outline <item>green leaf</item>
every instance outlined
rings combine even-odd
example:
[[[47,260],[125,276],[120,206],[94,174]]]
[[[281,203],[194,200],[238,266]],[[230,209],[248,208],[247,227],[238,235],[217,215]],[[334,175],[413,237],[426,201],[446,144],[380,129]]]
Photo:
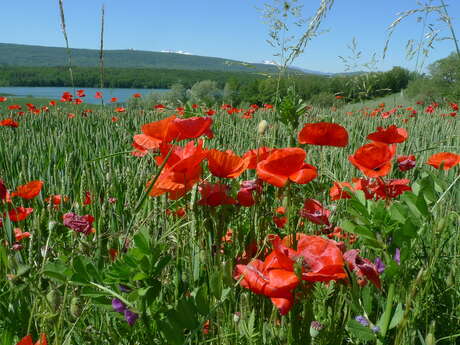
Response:
[[[148,278],[148,275],[146,273],[142,272],[139,272],[137,273],[131,278],[135,281],[140,281]]]
[[[348,220],[345,220],[341,225],[341,226],[345,231],[353,233],[358,235],[364,238],[370,239],[376,241],[376,237],[374,233],[369,229],[365,226],[357,225]]]
[[[194,296],[196,306],[198,311],[201,315],[205,316],[209,313],[210,307],[210,301],[208,301],[207,290],[205,286],[202,286],[198,288],[192,293],[192,296]]]
[[[185,329],[192,330],[199,326],[197,318],[197,311],[191,300],[187,300],[184,298],[179,301],[177,307],[174,309],[169,310],[166,314],[169,322],[176,327],[176,330],[182,333]]]
[[[170,320],[160,320],[162,321],[158,321],[160,327],[159,328],[164,337],[167,339],[167,343],[173,345],[183,345],[185,342],[185,338],[183,334],[183,330],[178,328],[178,325],[173,323],[172,324]]]
[[[16,277],[18,277],[23,275],[27,273],[31,268],[31,266],[30,265],[20,264],[16,273]]]
[[[397,202],[395,202],[390,206],[389,211],[391,219],[401,223],[405,223],[407,219],[407,208],[406,208],[401,204]]]
[[[402,321],[404,313],[404,311],[401,303],[398,303],[394,314],[391,320],[389,327],[389,329],[391,329],[395,327]]]
[[[72,270],[63,263],[61,261],[57,261],[55,262],[47,263],[44,268],[43,270],[43,274],[51,278],[59,280],[63,282],[66,282],[72,275]]]
[[[210,285],[211,291],[215,298],[220,299],[222,294],[222,276],[220,271],[216,271],[211,275],[210,280]]]
[[[353,337],[363,341],[371,341],[376,339],[375,335],[369,327],[366,327],[360,324],[358,321],[354,320],[349,320],[347,324],[347,328],[350,333]]]
[[[362,301],[363,307],[365,311],[368,315],[373,313],[372,312],[373,292],[368,284],[367,286],[363,287],[362,290]]]
[[[136,247],[142,252],[146,254],[149,254],[150,252],[149,240],[146,234],[142,231],[140,232],[138,232],[134,237],[134,242]]]

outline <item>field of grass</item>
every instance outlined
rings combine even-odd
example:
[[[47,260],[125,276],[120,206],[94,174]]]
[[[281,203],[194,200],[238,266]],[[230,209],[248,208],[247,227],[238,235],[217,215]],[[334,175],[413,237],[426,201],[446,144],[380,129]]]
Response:
[[[165,145],[160,153],[150,149],[145,156],[133,156],[133,136],[142,132],[142,126],[181,112],[175,109],[144,109],[131,102],[124,112],[114,112],[116,108],[60,103],[32,114],[24,104],[32,101],[39,109],[46,100],[21,100],[22,109],[9,110],[12,100],[0,103],[0,121],[11,117],[19,127],[0,127],[0,176],[10,196],[0,194],[2,219],[0,254],[0,345],[15,344],[29,333],[35,339],[45,333],[49,344],[242,344],[423,344],[458,344],[460,337],[460,211],[459,164],[445,171],[424,163],[437,152],[460,153],[458,118],[449,104],[440,104],[431,114],[425,111],[428,105],[419,105],[391,95],[383,100],[331,109],[308,108],[300,116],[298,129],[280,123],[280,109],[261,108],[242,118],[247,109],[231,114],[216,104],[211,127],[214,138],[202,137],[204,149],[231,150],[241,157],[248,150],[264,146],[271,148],[302,147],[307,153],[306,162],[317,168],[317,177],[304,185],[290,182],[283,188],[262,181],[262,190],[251,189],[256,204],[245,208],[237,195],[242,181],[258,178],[256,171],[239,167],[240,161],[233,157],[232,164],[217,159],[221,176],[209,170],[209,152],[199,164],[202,168],[200,179],[181,197],[171,201],[166,195],[147,196],[149,180],[154,182],[153,193],[171,167],[176,151]],[[377,200],[358,190],[349,199],[331,200],[330,189],[334,183],[367,177],[347,159],[369,141],[366,137],[380,126],[405,127],[409,137],[398,145],[388,175],[360,182],[383,183],[385,196]],[[346,128],[349,138],[346,147],[300,145],[296,137],[306,123],[334,122]],[[317,256],[307,251],[287,257],[289,241],[293,252],[302,237],[294,236],[276,251],[275,234],[281,238],[298,233],[307,234],[309,243],[328,243],[338,254],[338,267],[331,268],[327,251]],[[390,179],[408,179],[411,190],[393,198],[388,194]],[[19,186],[38,180],[44,182],[37,196],[21,198]],[[400,172],[396,156],[412,154],[416,157],[416,168]],[[271,252],[277,255],[274,269],[259,270],[251,259],[265,260]],[[21,206],[34,210],[24,220],[12,221],[11,210]],[[315,199],[324,206],[312,213],[300,212],[306,199]],[[89,219],[65,222],[69,214],[95,217],[84,231],[77,227]],[[202,105],[195,110],[188,106],[183,117],[202,116],[210,109]],[[203,196],[206,183],[222,183],[214,195]],[[320,278],[302,279],[318,265],[325,265]],[[361,250],[351,265],[341,253],[354,249]],[[288,311],[276,308],[269,297],[291,303]],[[222,170],[239,170],[236,178],[222,177]],[[164,167],[154,160],[159,154],[167,161]],[[194,138],[172,143],[182,145],[199,139]],[[47,197],[61,195],[60,203],[54,202]],[[259,124],[264,119],[269,125],[263,132]],[[31,236],[19,238],[17,228]],[[290,170],[291,162],[275,169]],[[376,266],[379,257],[386,269]],[[297,283],[286,289],[288,279]],[[326,216],[328,222],[318,221],[320,215]],[[341,271],[334,276],[330,270]],[[328,237],[338,242],[326,242]]]

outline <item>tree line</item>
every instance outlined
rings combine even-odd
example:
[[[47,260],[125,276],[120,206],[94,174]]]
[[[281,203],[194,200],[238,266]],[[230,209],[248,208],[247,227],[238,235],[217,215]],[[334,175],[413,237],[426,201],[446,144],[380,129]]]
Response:
[[[322,105],[332,105],[338,98],[350,101],[362,100],[397,92],[407,87],[408,83],[417,76],[402,67],[394,67],[391,71],[327,76],[294,73],[289,70],[281,76],[273,74],[231,72],[196,70],[182,70],[139,68],[106,68],[104,72],[104,87],[111,88],[147,88],[152,89],[161,88],[176,89],[172,93],[162,95],[173,100],[187,98],[192,98],[207,102],[223,101],[235,104],[246,103],[273,103],[276,97],[282,97],[286,94],[289,87],[294,87],[299,96],[312,103]],[[0,86],[72,86],[67,67],[20,67],[2,66],[0,70]],[[74,84],[79,87],[100,87],[100,69],[95,67],[73,67]]]

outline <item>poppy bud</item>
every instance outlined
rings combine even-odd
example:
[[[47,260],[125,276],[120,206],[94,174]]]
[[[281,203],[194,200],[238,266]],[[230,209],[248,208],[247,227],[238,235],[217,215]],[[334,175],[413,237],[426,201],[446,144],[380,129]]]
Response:
[[[46,298],[53,312],[55,312],[59,309],[61,302],[61,296],[60,292],[56,289],[52,289],[54,290],[49,291],[47,295],[46,294]]]
[[[48,224],[48,231],[52,231],[55,226],[56,226],[57,222],[55,221],[50,221]]]
[[[259,135],[263,135],[267,129],[268,127],[268,122],[265,120],[263,120],[259,122],[257,132]]]
[[[455,283],[454,274],[453,275],[453,271],[452,269],[448,276],[446,280],[446,284],[448,288],[452,287]]]
[[[80,299],[78,297],[74,297],[71,299],[70,306],[70,313],[72,317],[77,318],[81,315],[82,312],[81,303]]]
[[[433,334],[431,332],[427,334],[425,340],[425,344],[428,345],[434,345],[436,344],[436,340]]]
[[[435,345],[436,343],[436,339],[434,335],[435,325],[435,321],[432,321],[430,325],[429,331],[425,338],[425,344],[428,345]]]
[[[446,218],[440,218],[436,225],[435,230],[436,233],[439,233],[443,231],[443,230],[446,226]]]

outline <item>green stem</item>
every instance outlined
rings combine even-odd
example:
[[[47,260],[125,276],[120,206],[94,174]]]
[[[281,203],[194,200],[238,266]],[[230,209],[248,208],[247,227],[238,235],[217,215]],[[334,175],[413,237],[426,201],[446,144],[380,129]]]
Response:
[[[390,323],[392,311],[394,297],[395,287],[394,283],[392,283],[389,288],[384,315],[383,314],[383,319],[381,331],[382,338],[384,338],[386,335]],[[378,345],[382,344],[382,343],[379,339],[377,343]]]

